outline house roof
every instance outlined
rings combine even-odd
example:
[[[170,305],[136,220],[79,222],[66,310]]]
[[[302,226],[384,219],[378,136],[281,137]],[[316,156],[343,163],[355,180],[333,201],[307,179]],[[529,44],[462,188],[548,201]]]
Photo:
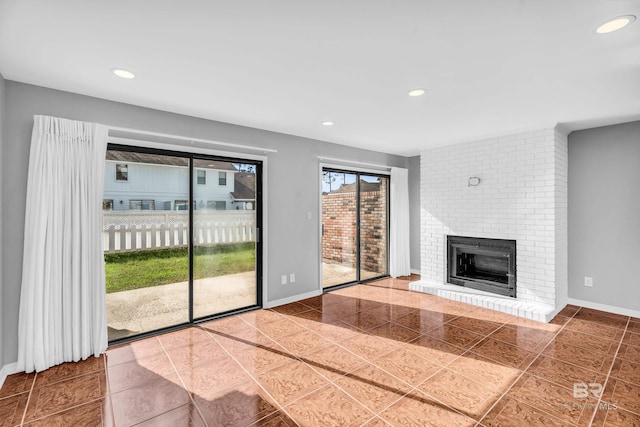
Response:
[[[380,191],[380,182],[368,182],[364,180],[360,180],[360,191],[363,192]],[[341,193],[351,193],[355,192],[356,188],[356,182],[349,184],[341,184],[339,188],[328,193],[330,194]]]
[[[202,159],[194,159],[194,167],[200,168],[204,168],[220,170],[227,170],[237,172],[237,170],[232,163],[223,161],[208,160]]]
[[[235,200],[255,200],[255,190],[256,186],[255,181],[255,174],[251,173],[241,172],[235,173],[234,191],[230,193]]]
[[[180,157],[152,154],[132,152],[123,151],[107,150],[106,155],[106,160],[130,163],[137,163],[156,164],[188,167],[188,159]]]
[[[188,167],[188,158],[155,154],[133,152],[112,150],[107,150],[106,156],[106,160],[115,161],[126,163],[138,163]],[[232,163],[221,161],[215,161],[200,159],[194,159],[194,167],[209,169],[237,171]]]

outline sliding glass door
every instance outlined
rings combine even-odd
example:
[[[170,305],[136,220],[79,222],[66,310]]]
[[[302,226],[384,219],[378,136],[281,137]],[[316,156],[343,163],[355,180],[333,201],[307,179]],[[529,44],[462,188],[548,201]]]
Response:
[[[322,246],[323,288],[358,281],[358,267],[356,229],[357,221],[358,202],[356,188],[357,174],[328,170],[323,172],[322,219]]]
[[[148,333],[213,317],[221,314],[259,306],[261,299],[260,276],[260,243],[258,237],[260,225],[260,181],[261,166],[259,162],[110,145],[107,151],[103,205],[103,235],[105,258],[107,317],[110,341]]]
[[[388,259],[389,201],[388,197],[389,187],[389,176],[361,175],[359,193],[359,263],[360,281],[388,275]]]
[[[256,266],[256,220],[255,197],[257,185],[255,164],[237,163],[226,161],[202,159],[196,158],[194,162],[194,204],[193,217],[194,231],[193,250],[194,318],[201,318],[250,306],[258,305]]]
[[[187,210],[174,210],[175,206],[189,199],[189,159],[176,156],[109,149],[106,156],[105,183],[103,199],[103,239],[105,263],[108,334],[110,341],[153,330],[164,328],[189,321],[189,266],[188,243],[189,218]]]
[[[353,171],[324,168],[322,174],[322,283],[325,288],[363,281],[388,275],[388,247],[389,177],[384,175],[370,174]]]

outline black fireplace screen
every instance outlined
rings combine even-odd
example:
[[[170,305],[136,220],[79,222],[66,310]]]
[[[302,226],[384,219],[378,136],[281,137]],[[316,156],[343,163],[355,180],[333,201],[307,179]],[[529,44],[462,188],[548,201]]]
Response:
[[[516,240],[510,240],[479,238],[456,236],[447,236],[447,267],[449,283],[516,298]]]

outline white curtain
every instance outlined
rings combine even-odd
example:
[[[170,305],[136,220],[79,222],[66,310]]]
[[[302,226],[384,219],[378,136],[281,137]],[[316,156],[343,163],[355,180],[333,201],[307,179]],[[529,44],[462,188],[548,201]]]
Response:
[[[408,169],[392,167],[391,172],[390,196],[390,277],[406,276],[410,274],[410,241],[409,202],[408,179]]]
[[[102,247],[102,200],[106,146],[108,129],[101,125],[45,116],[35,116],[30,152],[26,207],[22,280],[19,320],[19,338],[18,369],[28,372],[41,371],[58,364],[100,355],[107,348],[107,333],[104,276],[104,263]]]

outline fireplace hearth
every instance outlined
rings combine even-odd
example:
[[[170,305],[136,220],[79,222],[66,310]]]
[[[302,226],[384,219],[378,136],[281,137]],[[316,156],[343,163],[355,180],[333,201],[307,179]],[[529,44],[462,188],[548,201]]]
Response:
[[[516,240],[509,240],[481,238],[447,235],[447,279],[448,283],[511,297],[516,298]]]

